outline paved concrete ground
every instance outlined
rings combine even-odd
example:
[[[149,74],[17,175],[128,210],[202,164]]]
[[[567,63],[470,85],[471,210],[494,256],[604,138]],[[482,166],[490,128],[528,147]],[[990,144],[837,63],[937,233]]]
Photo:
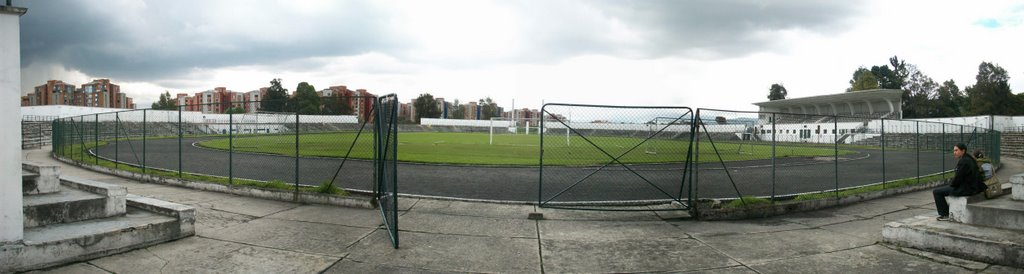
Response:
[[[541,209],[529,206],[408,199],[400,199],[400,249],[393,249],[381,224],[379,211],[279,202],[141,183],[62,165],[62,173],[127,186],[129,193],[191,205],[197,208],[196,236],[143,249],[46,270],[39,273],[281,273],[476,272],[554,273],[639,272],[762,273],[1020,273],[1024,270],[964,260],[880,244],[883,223],[916,215],[936,214],[929,190],[832,209],[757,220],[705,222],[677,218],[681,214],[660,212],[600,212]],[[998,175],[1024,172],[1024,167],[1019,160],[1005,159],[1006,166]],[[54,163],[43,150],[25,151],[26,158],[37,162]],[[546,220],[527,220],[527,213],[542,212]]]

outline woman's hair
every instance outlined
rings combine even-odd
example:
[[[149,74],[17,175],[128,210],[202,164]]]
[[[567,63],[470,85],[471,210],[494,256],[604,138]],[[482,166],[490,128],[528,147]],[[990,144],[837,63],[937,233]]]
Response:
[[[963,143],[959,143],[954,146],[958,148],[958,149],[962,151],[966,151],[967,150],[967,146]]]

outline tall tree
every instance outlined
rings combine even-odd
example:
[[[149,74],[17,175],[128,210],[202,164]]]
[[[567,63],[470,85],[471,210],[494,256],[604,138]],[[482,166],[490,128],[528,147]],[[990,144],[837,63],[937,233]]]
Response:
[[[911,73],[905,81],[900,81],[904,84],[903,91],[904,96],[903,111],[903,117],[908,118],[918,118],[937,117],[935,101],[933,100],[939,87],[937,83],[929,77],[924,74],[913,65],[909,65],[906,70]]]
[[[776,83],[771,85],[769,93],[768,98],[771,101],[784,99],[787,97],[788,93],[785,87],[780,83]]]
[[[295,107],[293,108],[297,113],[309,115],[321,113],[321,100],[314,87],[306,82],[302,82],[298,84],[293,102],[295,102]]]
[[[965,112],[966,102],[966,98],[952,79],[950,79],[942,83],[936,91],[936,95],[934,99],[934,105],[936,109],[934,117],[957,117],[962,116]]]
[[[268,89],[267,93],[260,104],[260,110],[280,112],[285,111],[286,104],[289,97],[286,89],[281,86],[281,78],[275,78],[270,81],[271,85]]]
[[[847,92],[857,91],[864,90],[877,89],[879,85],[878,81],[871,71],[863,67],[860,67],[854,72],[853,77],[849,82],[851,86],[847,90]]]
[[[995,64],[987,62],[982,62],[979,67],[975,85],[964,88],[969,99],[969,115],[1015,115],[1023,113],[1022,106],[1018,96],[1013,95],[1008,83],[1009,77],[1005,69]]]
[[[158,101],[153,103],[151,107],[152,109],[161,110],[177,110],[177,104],[171,97],[168,90],[164,92],[166,93],[160,94]]]
[[[462,105],[458,99],[454,99],[453,103],[449,107],[449,119],[464,119],[466,114],[464,109]]]
[[[348,97],[343,97],[336,93],[335,93],[328,97],[323,97],[323,113],[331,115],[353,115],[353,109],[349,103],[350,101]]]
[[[439,117],[440,113],[440,110],[437,105],[433,96],[429,93],[425,93],[419,95],[414,102],[414,108],[416,109],[416,113],[415,122],[420,123],[421,118],[425,117],[428,118],[432,118]]]
[[[478,103],[481,107],[481,114],[480,120],[489,120],[490,118],[500,116],[498,109],[497,103],[493,101],[491,97],[486,97],[483,99],[479,99]]]

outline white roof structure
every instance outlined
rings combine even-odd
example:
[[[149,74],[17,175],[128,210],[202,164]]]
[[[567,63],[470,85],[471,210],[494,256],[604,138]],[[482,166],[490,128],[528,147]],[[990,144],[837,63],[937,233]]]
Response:
[[[760,112],[772,112],[801,114],[824,115],[854,116],[859,117],[877,117],[897,119],[902,119],[902,91],[891,89],[875,89],[861,91],[847,92],[836,94],[778,100],[755,103],[753,104],[760,107]]]

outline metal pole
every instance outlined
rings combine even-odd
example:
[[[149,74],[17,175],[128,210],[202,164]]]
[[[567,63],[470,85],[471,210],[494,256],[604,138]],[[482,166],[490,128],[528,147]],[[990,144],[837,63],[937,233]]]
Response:
[[[99,161],[98,148],[98,137],[99,133],[98,128],[99,121],[98,118],[98,114],[94,114],[94,146],[97,152],[96,154],[97,154],[95,158],[95,164],[99,166],[98,159]],[[83,162],[84,160],[84,155],[87,150],[83,150]],[[83,125],[84,123],[84,116],[83,118]],[[84,141],[83,143],[83,149],[84,147]]]
[[[771,162],[771,202],[773,203],[775,202],[776,188],[775,190],[776,184],[776,114],[772,112],[771,117],[772,135],[771,150],[772,148]]]
[[[234,130],[233,123],[233,113],[229,113],[229,127],[228,131],[229,135],[229,185],[233,185],[233,128]]]
[[[115,111],[115,148],[114,161],[115,169],[117,169],[119,164],[119,113]]]
[[[881,156],[882,164],[882,179],[883,189],[885,189],[886,183],[886,176],[885,155],[885,122],[884,124],[885,119],[883,117],[881,120],[881,136],[882,158]]]
[[[540,137],[539,169],[538,190],[537,195],[538,193],[538,206],[542,206],[543,173],[544,163],[544,131],[540,132],[541,139]],[[542,105],[541,114],[542,118],[540,122],[541,129],[545,127],[544,114],[546,111],[545,106]],[[493,136],[493,124],[491,129],[492,133],[491,136]],[[493,119],[491,123],[493,123]]]
[[[946,145],[945,140],[946,139],[945,135],[946,133],[945,128],[945,124],[941,124],[942,128],[941,141],[941,148],[939,149],[940,153],[942,156],[942,168],[941,172],[943,181],[945,179],[946,171],[946,162],[945,158],[946,156],[945,149]]]
[[[142,133],[142,173],[145,174],[146,172],[146,152],[147,132],[147,125],[146,127],[147,119],[146,111],[144,108],[142,112],[143,114]]]
[[[299,123],[299,114],[297,110],[295,113],[295,127],[296,125],[295,134],[295,192],[298,193],[299,181],[299,130],[300,132]]]
[[[836,193],[837,203],[839,198],[839,173],[838,164],[839,160],[838,155],[838,117],[833,115],[834,121],[833,135],[834,137],[834,149],[835,165],[834,169]]]
[[[182,166],[183,168],[182,153],[182,141],[183,137],[182,128],[182,111],[183,107],[179,107],[178,110],[178,167],[178,174],[179,178],[183,178]]]
[[[919,121],[915,121],[916,139],[916,149],[917,179],[917,183],[920,183],[921,172],[920,171],[920,134]]]

